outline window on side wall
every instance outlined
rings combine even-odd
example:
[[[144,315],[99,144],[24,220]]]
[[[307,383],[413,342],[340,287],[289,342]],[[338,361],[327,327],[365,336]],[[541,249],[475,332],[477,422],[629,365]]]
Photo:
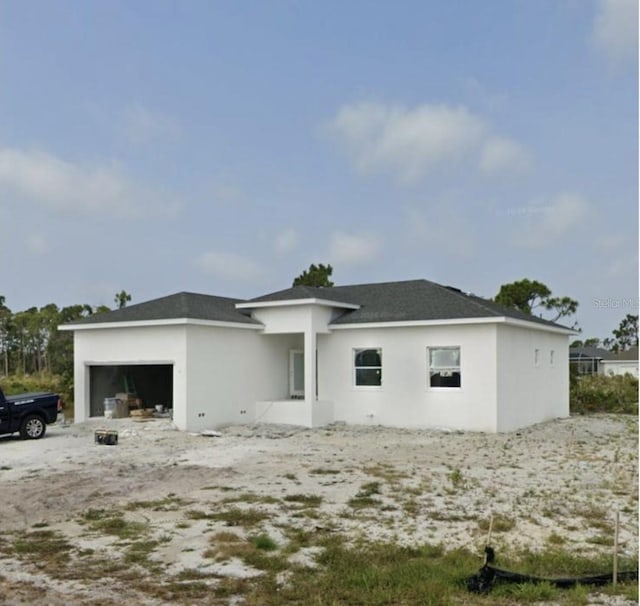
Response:
[[[552,349],[549,354],[549,362],[550,366],[554,366],[555,364],[555,351]]]
[[[461,388],[460,346],[448,347],[428,347],[429,374],[429,386],[436,388]]]
[[[537,347],[535,350],[534,348],[534,366],[536,366],[536,367],[540,365],[540,351]]]
[[[371,349],[354,349],[354,386],[368,386],[372,387],[381,386],[382,382],[382,350],[378,348]]]

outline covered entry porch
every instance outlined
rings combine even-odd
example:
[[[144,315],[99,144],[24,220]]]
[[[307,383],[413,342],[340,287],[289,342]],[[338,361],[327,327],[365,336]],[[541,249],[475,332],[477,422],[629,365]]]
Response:
[[[334,421],[334,405],[332,401],[323,399],[319,389],[318,346],[318,334],[329,334],[329,325],[337,307],[357,308],[357,306],[339,303],[317,298],[291,300],[257,300],[236,305],[238,309],[250,309],[253,318],[261,323],[264,327],[262,334],[266,340],[274,339],[274,346],[283,337],[291,343],[284,357],[281,353],[279,359],[286,359],[288,374],[288,392],[285,397],[256,401],[255,422],[292,424],[310,427],[325,425]]]
[[[284,340],[275,336],[264,337],[275,343],[279,341],[279,347],[283,347],[278,356],[284,365],[282,372],[287,375],[286,391],[281,397],[257,401],[255,407],[255,422],[297,425],[307,427],[317,427],[333,422],[333,402],[318,399],[318,361],[316,337],[315,333],[306,332],[302,334],[287,335]]]

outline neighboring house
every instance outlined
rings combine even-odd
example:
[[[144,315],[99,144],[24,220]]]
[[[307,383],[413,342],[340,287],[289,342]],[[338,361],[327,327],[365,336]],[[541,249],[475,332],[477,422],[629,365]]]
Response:
[[[149,406],[160,404],[173,408],[173,420],[180,429],[197,431],[226,424],[264,422],[316,427],[334,422],[497,432],[508,431],[569,414],[567,343],[573,330],[426,280],[409,281],[320,288],[299,286],[246,301],[184,292],[90,317],[60,328],[74,331],[75,365],[75,422],[103,414],[103,399],[126,389],[133,391]]]
[[[630,374],[635,377],[639,377],[638,366],[638,348],[634,347],[625,352],[615,353],[602,348],[592,347],[571,347],[569,350],[569,363],[576,366],[579,375],[590,375],[595,374],[608,376]]]
[[[637,378],[639,378],[638,347],[634,347],[626,351],[620,352],[616,354],[610,353],[602,362],[601,366],[603,375],[620,375],[629,374]]]
[[[602,348],[586,346],[588,347],[569,347],[569,362],[577,368],[577,372],[581,375],[603,374],[602,361],[612,353],[607,350]]]

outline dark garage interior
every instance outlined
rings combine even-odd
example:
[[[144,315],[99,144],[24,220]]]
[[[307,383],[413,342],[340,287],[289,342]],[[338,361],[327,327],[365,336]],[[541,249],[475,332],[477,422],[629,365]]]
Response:
[[[153,408],[159,404],[168,409],[173,408],[173,364],[155,364],[151,365],[114,365],[90,366],[90,416],[104,416],[104,398],[114,398],[117,393],[127,393],[141,400],[143,408]]]

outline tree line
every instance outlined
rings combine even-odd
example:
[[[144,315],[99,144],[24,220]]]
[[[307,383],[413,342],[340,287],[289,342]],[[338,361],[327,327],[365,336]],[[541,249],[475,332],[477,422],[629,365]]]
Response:
[[[60,375],[69,380],[73,377],[73,336],[70,332],[58,330],[58,326],[80,320],[97,313],[101,313],[112,310],[107,305],[93,307],[87,304],[77,304],[60,308],[54,302],[41,307],[32,307],[22,311],[14,312],[6,305],[6,298],[0,294],[0,368],[3,376],[47,373]],[[114,301],[118,307],[123,308],[132,297],[123,290],[115,296]]]
[[[73,333],[58,330],[58,326],[111,310],[107,305],[93,307],[87,304],[78,304],[60,308],[54,303],[13,313],[5,303],[5,297],[0,295],[0,372],[3,376],[47,373],[60,375],[66,380],[73,380]],[[578,302],[566,296],[554,296],[546,285],[535,280],[525,279],[502,285],[493,301],[532,315],[548,315],[549,320],[556,321],[573,316],[578,309]],[[616,351],[624,351],[638,344],[638,315],[627,314],[618,327],[612,331],[613,336],[602,341],[594,338],[573,341],[572,346],[593,345]],[[335,284],[330,280],[333,270],[331,265],[313,264],[293,280],[293,286],[303,285],[330,288]],[[125,289],[115,294],[113,301],[117,308],[124,308],[132,297]]]
[[[549,287],[540,281],[526,278],[509,283],[503,284],[493,299],[497,303],[529,315],[535,315],[553,322],[566,321],[576,314],[579,305],[578,301],[566,295],[560,296],[554,295]],[[597,338],[576,339],[571,343],[571,347],[591,346],[604,348],[614,352],[621,352],[638,346],[638,315],[627,314],[618,327],[612,331],[612,336],[602,340]],[[294,279],[292,286],[308,286],[330,288],[335,284],[330,280],[333,270],[331,265],[313,264]],[[580,332],[579,324],[574,321],[571,327]]]

